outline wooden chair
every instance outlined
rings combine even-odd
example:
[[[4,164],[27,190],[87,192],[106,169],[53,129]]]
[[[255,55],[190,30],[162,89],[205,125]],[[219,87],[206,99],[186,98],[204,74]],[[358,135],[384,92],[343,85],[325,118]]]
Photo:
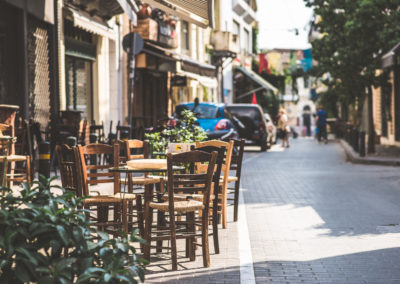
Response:
[[[96,133],[98,136],[98,143],[105,143],[105,139],[104,126],[103,121],[101,124],[97,125],[96,125],[95,121],[93,121],[89,128],[90,128],[90,133]]]
[[[208,235],[209,211],[212,178],[217,157],[217,153],[213,152],[212,154],[201,151],[191,151],[177,154],[167,153],[168,177],[168,201],[162,202],[149,202],[146,206],[145,239],[149,245],[145,248],[144,258],[150,259],[151,241],[170,240],[171,244],[172,270],[177,270],[177,248],[176,243],[177,239],[187,239],[187,254],[193,262],[195,258],[196,237],[201,237],[202,241],[203,264],[206,268],[210,266]],[[169,213],[169,223],[160,235],[161,227],[158,226],[158,231],[156,235],[152,234],[152,211],[153,209],[167,213]],[[195,163],[208,163],[207,173],[187,173],[183,174],[174,172],[173,166],[180,166],[190,164],[192,169]],[[198,192],[202,192],[203,196],[202,201],[191,199],[183,201],[175,201],[174,196],[175,192],[181,192],[189,194]],[[201,224],[196,224],[195,219],[195,213],[201,210]],[[175,220],[177,216],[181,216],[186,215],[186,221]],[[201,229],[201,233],[196,232],[196,225],[200,225]]]
[[[78,177],[78,164],[75,153],[74,149],[65,144],[61,145],[56,145],[56,154],[59,167],[62,186],[65,190],[73,192],[77,197],[83,197],[82,186],[82,181]]]
[[[24,155],[26,154],[19,155],[15,154],[15,150],[20,148],[14,146],[16,141],[13,141],[9,145],[8,141],[5,143],[1,142],[0,147],[0,163],[6,166],[1,167],[1,172],[4,177],[3,182],[5,184],[4,180],[7,180],[7,186],[11,187],[13,184],[13,182],[19,182],[17,183],[26,182],[31,183],[31,159],[30,155]],[[2,124],[0,126],[0,131],[6,134],[11,135],[12,131],[12,127],[10,125]]]
[[[212,190],[210,196],[211,211],[210,220],[212,223],[213,230],[212,233],[214,244],[214,250],[216,254],[220,253],[219,247],[218,228],[218,215],[219,205],[218,200],[220,199],[214,197],[220,195],[220,185],[219,187],[222,165],[225,161],[226,150],[225,147],[207,146],[196,148],[192,147],[191,151],[192,150],[196,150],[205,152],[209,153],[216,152],[217,154],[217,158],[213,176]],[[203,202],[203,194],[195,192],[197,193],[191,194],[174,193],[174,201],[184,201],[190,199],[192,199]],[[207,164],[197,163],[195,169],[197,173],[206,173],[208,165]],[[163,196],[163,200],[168,200],[168,194]]]
[[[144,212],[142,203],[143,199],[144,189],[145,186],[160,186],[160,192],[164,192],[164,179],[161,177],[153,176],[149,176],[147,173],[142,176],[133,176],[132,173],[127,173],[127,185],[128,193],[132,193],[136,195],[136,204],[138,224],[139,231],[142,236],[144,233]],[[149,158],[149,142],[133,139],[124,141],[118,140],[117,143],[119,143],[121,147],[120,156],[120,164],[124,165],[127,161],[135,159],[145,159]],[[125,179],[120,182],[125,185]],[[132,212],[133,208],[129,208],[129,211]]]
[[[96,227],[107,232],[109,227],[118,228],[122,228],[123,231],[128,232],[128,228],[127,209],[129,204],[135,200],[135,195],[126,193],[120,194],[120,174],[116,172],[110,172],[108,168],[119,166],[119,145],[115,144],[112,146],[104,144],[91,144],[84,146],[78,145],[75,149],[75,158],[78,163],[78,178],[81,183],[82,196],[91,196],[89,189],[92,185],[110,183],[113,188],[113,193],[106,195],[101,195],[98,191],[97,196],[92,196],[84,201],[84,207],[90,210],[94,208],[98,213]],[[114,208],[114,220],[109,222],[108,213],[109,208]],[[115,234],[116,230],[110,232]]]
[[[132,137],[132,127],[129,125],[124,126],[120,124],[120,121],[118,121],[118,123],[116,127],[116,136],[118,140],[122,140],[131,139]],[[121,134],[126,133],[127,137],[122,137],[125,136]]]
[[[86,145],[88,143],[87,139],[88,121],[86,120],[84,120],[79,123],[79,125],[80,131],[78,132],[77,143],[78,144],[82,145]]]
[[[229,172],[234,142],[232,141],[226,142],[218,140],[211,140],[209,141],[199,142],[198,140],[196,143],[196,148],[204,147],[206,146],[225,147],[226,151],[225,161],[222,165],[221,171],[222,175],[219,184],[221,188],[220,190],[220,194],[218,197],[219,201],[219,205],[221,209],[218,213],[221,215],[223,229],[227,228],[227,192]]]
[[[98,209],[98,216],[92,216],[95,214],[87,213],[88,218],[92,220],[97,228],[104,231],[109,227],[119,228],[123,229],[122,214],[116,215],[121,218],[110,221],[104,216],[108,215],[108,212],[104,213],[103,210],[113,210],[116,212],[124,208],[122,198],[111,196],[88,196],[84,194],[83,188],[82,171],[79,152],[77,147],[72,148],[67,145],[56,145],[56,153],[60,170],[61,180],[63,188],[74,193],[78,197],[86,197],[83,201],[83,207],[87,209]]]
[[[220,253],[219,247],[218,228],[218,210],[219,206],[218,201],[219,199],[214,196],[220,196],[220,188],[219,184],[222,166],[225,160],[225,155],[226,151],[225,147],[207,146],[196,148],[196,150],[203,151],[208,153],[217,152],[216,166],[214,170],[213,181],[213,190],[210,196],[210,201],[212,204],[212,212],[211,219],[213,230],[212,232],[214,244],[214,250],[216,254]],[[205,172],[207,168],[205,167],[208,165],[203,164],[199,165],[198,163],[197,168],[198,172]],[[196,197],[193,198],[196,199]]]
[[[234,139],[234,150],[232,154],[230,169],[234,174],[228,176],[228,184],[234,183],[233,187],[228,185],[228,195],[233,193],[233,198],[228,198],[229,201],[233,201],[234,211],[234,222],[238,221],[238,214],[239,194],[240,186],[241,172],[243,157],[245,142],[244,138],[240,140]]]

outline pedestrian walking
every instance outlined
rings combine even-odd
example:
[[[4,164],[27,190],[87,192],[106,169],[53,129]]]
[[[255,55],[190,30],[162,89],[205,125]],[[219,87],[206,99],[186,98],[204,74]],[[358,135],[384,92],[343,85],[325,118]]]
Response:
[[[281,109],[279,113],[280,114],[278,124],[278,128],[279,128],[281,133],[281,137],[280,137],[282,142],[281,146],[284,147],[286,142],[286,147],[288,148],[290,147],[289,142],[290,127],[288,124],[288,118],[284,109]]]
[[[311,136],[311,115],[309,111],[307,111],[303,113],[303,125],[306,129],[306,136],[309,137]]]
[[[318,130],[318,135],[317,133],[318,141],[320,143],[323,138],[326,145],[327,141],[327,132],[326,128],[327,120],[327,114],[325,110],[324,110],[322,106],[321,105],[318,109],[318,111],[316,117],[316,123]]]

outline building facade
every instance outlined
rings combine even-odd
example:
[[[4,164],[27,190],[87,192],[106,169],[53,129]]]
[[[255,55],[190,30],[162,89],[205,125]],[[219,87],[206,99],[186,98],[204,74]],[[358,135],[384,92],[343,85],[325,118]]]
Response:
[[[253,27],[256,23],[256,18],[257,4],[255,0],[215,0],[215,28],[217,32],[227,32],[233,35],[227,37],[227,48],[231,47],[230,51],[236,52],[236,56],[223,58],[221,63],[222,73],[222,78],[221,99],[223,102],[230,103],[234,102],[234,92],[233,71],[237,65],[251,71],[251,65],[253,46]],[[236,43],[229,43],[232,41]]]

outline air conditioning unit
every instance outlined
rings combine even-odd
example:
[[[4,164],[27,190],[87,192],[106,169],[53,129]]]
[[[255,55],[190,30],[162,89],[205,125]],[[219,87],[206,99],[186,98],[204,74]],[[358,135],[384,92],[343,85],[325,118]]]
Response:
[[[228,51],[232,52],[237,53],[240,51],[239,42],[239,37],[235,34],[230,33],[232,32],[220,31],[213,31],[211,42],[211,43],[214,47],[214,50],[219,51]]]

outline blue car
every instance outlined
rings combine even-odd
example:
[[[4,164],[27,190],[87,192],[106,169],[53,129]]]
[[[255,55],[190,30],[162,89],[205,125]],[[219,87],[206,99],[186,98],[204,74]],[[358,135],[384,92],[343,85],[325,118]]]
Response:
[[[201,102],[195,107],[194,103],[186,103],[178,105],[175,110],[175,115],[179,118],[182,111],[187,109],[195,113],[198,120],[199,126],[203,128],[206,132],[209,139],[226,139],[237,138],[238,136],[234,123],[232,122],[234,118],[230,114],[227,110],[225,104],[221,104]]]

